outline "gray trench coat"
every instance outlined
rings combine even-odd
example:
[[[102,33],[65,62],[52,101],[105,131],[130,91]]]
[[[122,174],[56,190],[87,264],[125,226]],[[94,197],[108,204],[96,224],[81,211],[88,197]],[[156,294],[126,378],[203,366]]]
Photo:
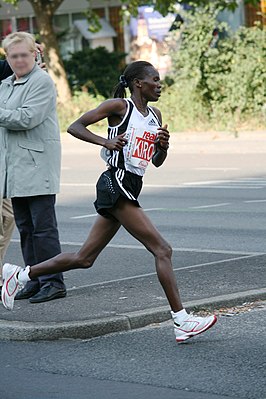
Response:
[[[0,87],[0,192],[3,198],[22,197],[59,193],[61,156],[60,134],[56,110],[56,91],[53,81],[47,73],[35,65],[32,71],[18,80],[14,80],[14,74],[1,82]]]

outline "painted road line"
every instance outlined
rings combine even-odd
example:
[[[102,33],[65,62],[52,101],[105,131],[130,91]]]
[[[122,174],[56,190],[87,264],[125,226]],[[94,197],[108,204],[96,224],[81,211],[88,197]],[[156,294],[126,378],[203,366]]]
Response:
[[[96,183],[62,183],[59,185],[63,186],[68,187],[95,187],[96,185]]]
[[[96,283],[81,286],[69,289],[70,290],[76,290],[89,287],[100,286],[100,285],[114,283],[139,279],[146,277],[150,277],[155,276],[158,274],[155,272],[150,272],[152,273],[148,273],[117,279],[107,280]],[[210,262],[199,264],[192,265],[172,269],[175,271],[186,270],[204,267],[206,266],[210,266],[216,264],[221,264],[244,259],[249,259],[254,257],[258,255],[246,255],[248,256],[244,256],[217,261]]]
[[[71,219],[81,219],[95,217],[97,216],[97,213],[92,213],[94,214],[90,214],[75,216],[69,218]]]
[[[195,184],[185,183],[185,188],[192,188],[196,189],[197,188],[201,189],[206,188],[209,190],[210,189],[223,188],[221,189],[227,188],[231,190],[256,190],[261,188],[265,188],[262,186],[242,186],[234,185],[232,184],[231,186],[227,185],[217,185],[213,184],[207,185],[201,185]]]
[[[146,208],[148,209],[142,209],[146,212],[153,211],[163,211],[166,209],[164,208]]]
[[[206,181],[200,181],[192,182],[188,182],[182,183],[185,185],[205,185],[220,184],[227,183],[231,183],[235,180],[208,180]]]
[[[236,180],[236,182],[238,182],[242,184],[245,183],[251,184],[262,185],[266,185],[266,180],[249,180],[243,179],[241,180]]]
[[[95,217],[99,214],[95,213],[92,213],[94,214],[88,214],[76,216],[70,217],[70,219],[81,219]],[[163,208],[147,208],[149,209],[144,209],[145,212],[154,211],[160,211],[165,209]]]
[[[177,184],[166,185],[156,184],[145,184],[143,190],[148,189],[146,188],[152,189],[152,188],[156,189],[158,188],[165,189],[194,188],[220,188],[225,189],[223,188],[236,189],[258,189],[263,188],[263,185],[261,184],[256,185],[251,182],[245,185],[244,182],[238,182],[243,184],[239,185],[234,181],[225,181],[219,180],[221,181],[213,181],[191,182],[185,182]],[[61,183],[61,187],[95,187],[95,183]]]
[[[227,171],[236,170],[240,170],[240,168],[233,167],[229,168],[231,167],[196,167],[198,168],[194,168],[191,170],[207,171]]]
[[[158,211],[163,211],[167,212],[174,211],[187,211],[192,210],[213,208],[227,206],[232,204],[230,203],[217,203],[219,204],[214,204],[197,206],[193,206],[185,208],[150,208],[144,209],[145,212]],[[92,218],[97,216],[97,212],[92,214],[88,214],[73,216],[70,217],[71,220],[76,220],[88,218]],[[245,203],[255,203],[266,202],[266,200],[250,200],[246,201],[242,201]]]
[[[174,247],[171,249],[175,252],[190,252],[201,253],[222,254],[237,255],[241,256],[246,255],[255,255],[259,256],[262,255],[266,255],[266,253],[264,252],[251,252],[226,250],[216,249],[209,249],[189,248],[182,248]],[[141,249],[146,250],[146,248],[142,245],[112,244],[108,244],[108,247],[120,249]]]
[[[259,178],[259,177],[254,178],[250,177],[242,177],[244,178],[239,177],[238,179],[240,180],[255,181],[265,181],[266,183],[266,178],[264,177]]]
[[[257,255],[246,255],[242,256],[216,261],[206,262],[204,263],[187,266],[185,266],[180,268],[176,268],[172,269],[175,271],[184,270],[195,268],[212,265],[227,263],[233,261],[241,260],[243,259],[247,259],[255,257],[257,257]]]
[[[242,201],[245,203],[261,203],[266,202],[266,199],[262,200],[252,200]]]
[[[230,255],[249,256],[249,255],[253,256],[257,256],[266,255],[266,252],[258,252],[250,251],[248,252],[244,251],[240,251],[224,250],[212,248],[208,249],[207,248],[199,249],[201,248],[177,247],[172,247],[173,252],[193,252],[197,253],[226,254]],[[138,250],[141,249],[146,251],[147,250],[143,245],[129,244],[109,244],[106,246],[110,248],[121,249],[134,249]],[[85,242],[64,241],[60,241],[61,245],[72,246],[76,246],[81,247],[84,243]],[[16,243],[20,243],[20,240],[15,238],[11,240],[11,242]]]
[[[186,209],[204,209],[209,208],[220,207],[230,205],[230,203],[220,203],[216,204],[209,205],[197,206],[189,207]]]

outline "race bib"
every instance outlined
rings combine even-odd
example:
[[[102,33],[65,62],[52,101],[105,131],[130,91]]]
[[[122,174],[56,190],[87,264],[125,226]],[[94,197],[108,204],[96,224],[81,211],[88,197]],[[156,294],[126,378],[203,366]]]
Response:
[[[128,129],[126,137],[128,142],[124,149],[124,155],[126,163],[138,168],[146,169],[154,153],[155,147],[155,141],[157,137],[157,131],[144,131],[140,129],[134,128],[133,126]]]

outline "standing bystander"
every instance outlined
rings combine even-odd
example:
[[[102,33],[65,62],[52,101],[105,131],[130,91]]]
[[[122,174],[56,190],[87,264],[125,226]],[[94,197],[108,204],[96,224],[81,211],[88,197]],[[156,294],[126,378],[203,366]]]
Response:
[[[13,71],[12,75],[2,81],[0,88],[0,160],[1,172],[0,187],[3,198],[11,198],[16,224],[20,234],[22,252],[25,264],[31,265],[61,253],[55,210],[56,194],[59,190],[61,152],[60,147],[60,134],[56,111],[56,93],[54,85],[49,75],[36,65],[36,46],[33,36],[24,32],[16,32],[7,36],[2,43],[6,54],[8,63]],[[27,284],[17,295],[16,299],[23,299],[30,298],[31,303],[42,302],[66,296],[66,292],[62,272],[40,276]]]
[[[10,242],[13,230],[15,225],[14,220],[12,206],[10,199],[2,199],[2,192],[0,195],[0,293],[2,286],[2,266],[5,253]],[[0,60],[0,85],[1,81],[14,73],[6,60]]]

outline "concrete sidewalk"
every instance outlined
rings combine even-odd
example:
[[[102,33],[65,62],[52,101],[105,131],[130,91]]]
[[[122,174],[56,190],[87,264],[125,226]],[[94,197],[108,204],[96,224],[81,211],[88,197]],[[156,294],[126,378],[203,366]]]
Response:
[[[112,282],[94,284],[77,288],[69,289],[66,298],[39,304],[30,304],[28,300],[16,301],[12,313],[0,306],[0,339],[11,340],[51,340],[65,338],[73,338],[86,339],[118,331],[124,331],[143,327],[149,324],[165,321],[170,318],[169,307],[159,283],[155,274],[140,278],[124,279]],[[208,274],[210,282],[200,287],[201,277],[193,277],[193,283],[188,279],[182,279],[182,295],[185,307],[193,311],[238,305],[244,302],[266,299],[265,274],[264,268],[266,255],[260,255],[252,258],[252,264],[257,271],[253,274],[246,274],[250,260],[244,259],[230,261],[216,281],[211,273],[216,273],[214,264],[214,270]],[[245,280],[238,278],[239,264],[241,261],[241,274],[246,276]],[[182,270],[177,275],[182,277]]]

